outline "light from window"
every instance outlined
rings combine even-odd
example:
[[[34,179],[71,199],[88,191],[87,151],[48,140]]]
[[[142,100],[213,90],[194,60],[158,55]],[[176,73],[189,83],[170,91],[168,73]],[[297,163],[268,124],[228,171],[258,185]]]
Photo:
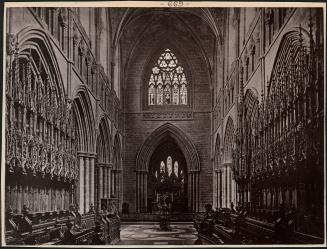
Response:
[[[178,178],[178,163],[179,162],[175,161],[174,166],[174,173]]]
[[[162,161],[161,160],[160,167],[160,173],[165,173],[165,163]]]
[[[168,156],[167,161],[167,169],[168,175],[169,177],[172,173],[172,160],[171,156]]]
[[[161,161],[160,164],[159,171],[155,171],[155,177],[157,180],[159,176],[160,178],[160,179],[164,180],[164,178],[171,177],[172,175],[177,177],[178,179],[178,176],[183,177],[183,172],[180,168],[179,170],[179,165],[178,161],[174,161],[171,156],[168,156],[166,160],[165,161]]]
[[[187,82],[185,74],[184,69],[177,60],[176,56],[172,53],[170,49],[166,49],[161,55],[152,70],[149,81],[148,92],[148,105],[187,105]]]

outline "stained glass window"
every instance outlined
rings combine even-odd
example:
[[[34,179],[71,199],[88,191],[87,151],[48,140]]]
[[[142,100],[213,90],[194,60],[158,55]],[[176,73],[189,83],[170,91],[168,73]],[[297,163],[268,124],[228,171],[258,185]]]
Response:
[[[162,161],[161,160],[160,167],[160,173],[165,173],[165,163]]]
[[[187,105],[188,98],[187,97],[188,93],[187,88],[187,81],[184,69],[174,54],[170,49],[166,49],[160,56],[153,68],[149,79],[148,94],[148,105]]]
[[[177,178],[178,176],[178,163],[179,162],[175,161],[174,166],[174,173],[176,176]]]
[[[162,105],[163,103],[163,92],[162,85],[159,85],[157,88],[157,103],[158,105]]]
[[[168,156],[167,161],[167,169],[168,175],[169,177],[172,173],[172,157],[170,156]]]

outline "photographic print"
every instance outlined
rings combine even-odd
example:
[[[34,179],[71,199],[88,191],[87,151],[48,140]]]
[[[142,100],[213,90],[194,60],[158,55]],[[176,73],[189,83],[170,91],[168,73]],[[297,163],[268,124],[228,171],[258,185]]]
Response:
[[[1,219],[2,245],[7,246],[97,246],[126,247],[131,246],[172,247],[185,244],[190,247],[232,246],[326,246],[324,128],[325,110],[325,5],[320,3],[198,2],[171,1],[161,2],[132,1],[98,2],[79,2],[5,3],[3,26],[3,68],[1,182]]]

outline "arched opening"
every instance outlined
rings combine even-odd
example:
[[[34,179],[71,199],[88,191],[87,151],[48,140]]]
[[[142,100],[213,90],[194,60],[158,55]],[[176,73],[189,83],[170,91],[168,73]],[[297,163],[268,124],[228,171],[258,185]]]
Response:
[[[153,160],[155,160],[156,151],[161,149],[161,145],[165,146],[166,141],[170,141],[180,153],[175,154],[181,161],[185,168],[183,174],[187,172],[187,179],[186,183],[187,193],[187,212],[195,212],[199,210],[199,177],[200,165],[198,155],[194,145],[186,135],[178,128],[170,123],[166,123],[155,130],[146,140],[141,148],[137,157],[136,174],[136,212],[147,212],[148,210],[148,186],[148,181],[150,181]],[[183,154],[184,159],[181,158]]]
[[[244,99],[244,104],[241,128],[243,136],[241,154],[242,152],[242,162],[237,171],[246,176],[241,179],[238,179],[238,199],[240,203],[244,203],[244,205],[250,205],[253,199],[253,195],[257,195],[253,192],[250,180],[250,176],[252,172],[254,167],[256,166],[253,160],[254,153],[254,147],[257,142],[254,135],[254,120],[256,120],[258,109],[258,98],[256,93],[250,89],[246,91]]]
[[[224,162],[220,168],[220,176],[219,183],[221,187],[219,193],[221,197],[221,207],[225,207],[230,208],[235,204],[236,200],[236,183],[232,171],[233,166],[232,161],[232,155],[234,143],[234,123],[231,117],[228,117],[225,130],[224,139]]]
[[[221,170],[220,170],[222,166],[221,161],[221,150],[220,139],[220,135],[218,134],[216,139],[215,148],[214,167],[214,180],[215,188],[213,192],[214,192],[214,205],[218,208],[222,207],[222,199],[221,188],[222,190],[221,182],[222,174]]]
[[[77,137],[77,143],[78,153],[77,153],[79,169],[79,187],[77,187],[78,194],[77,195],[77,203],[79,203],[79,209],[81,214],[87,213],[94,208],[95,202],[95,190],[94,188],[95,184],[94,179],[95,173],[94,164],[95,166],[94,133],[94,118],[92,109],[90,107],[91,105],[89,97],[86,91],[84,89],[78,91],[77,95],[73,102],[73,111],[75,118],[76,129]]]
[[[113,154],[113,164],[111,174],[111,197],[117,199],[118,206],[119,204],[120,206],[122,183],[122,175],[121,146],[120,140],[118,134],[116,134],[114,139]]]
[[[176,143],[171,138],[167,138],[156,148],[151,157],[149,167],[149,177],[147,189],[148,194],[147,199],[147,212],[151,213],[158,211],[158,205],[164,201],[168,204],[173,213],[178,213],[187,212],[187,167],[185,158],[183,153]]]
[[[110,196],[109,181],[110,172],[111,146],[111,138],[109,124],[107,118],[103,117],[100,122],[99,127],[99,133],[97,139],[97,145],[96,149],[97,153],[96,160],[96,168],[95,173],[96,173],[95,177],[96,181],[95,180],[96,187],[95,185],[97,209],[101,210],[105,208],[103,205]]]

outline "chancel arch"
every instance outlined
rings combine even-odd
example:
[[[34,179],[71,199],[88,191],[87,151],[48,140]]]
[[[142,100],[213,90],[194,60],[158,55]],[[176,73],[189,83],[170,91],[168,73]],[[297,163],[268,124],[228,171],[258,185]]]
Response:
[[[168,140],[173,141],[178,147],[185,158],[188,173],[187,178],[188,211],[192,212],[198,210],[199,210],[199,175],[200,167],[199,158],[195,147],[190,139],[178,128],[170,123],[166,123],[155,130],[151,134],[144,142],[137,156],[136,165],[136,187],[137,191],[136,196],[136,212],[147,212],[147,187],[150,165],[150,160],[157,147]]]
[[[164,200],[171,204],[171,212],[176,213],[188,213],[187,175],[187,167],[185,158],[181,150],[173,139],[167,137],[161,141],[153,153],[150,160],[149,167],[147,185],[147,212],[150,213],[158,211],[158,206],[162,205]]]

